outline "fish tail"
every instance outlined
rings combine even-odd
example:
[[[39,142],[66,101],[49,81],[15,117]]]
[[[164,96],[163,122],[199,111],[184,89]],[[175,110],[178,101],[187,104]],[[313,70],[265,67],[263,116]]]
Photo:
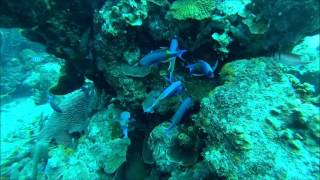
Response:
[[[193,68],[191,64],[187,65],[184,67],[187,68],[189,73],[191,73]]]
[[[213,67],[212,68],[214,72],[217,67],[218,65],[218,60],[216,60],[216,61]]]
[[[180,50],[178,54],[177,53],[177,58],[178,56],[181,60],[186,61],[182,56],[186,51],[187,53],[187,50]]]
[[[172,135],[172,125],[169,126],[171,127],[166,128],[165,131],[165,135],[168,137]]]
[[[173,80],[173,75],[175,67],[175,58],[176,57],[170,59],[169,69],[168,67],[169,75],[169,82],[171,83]]]

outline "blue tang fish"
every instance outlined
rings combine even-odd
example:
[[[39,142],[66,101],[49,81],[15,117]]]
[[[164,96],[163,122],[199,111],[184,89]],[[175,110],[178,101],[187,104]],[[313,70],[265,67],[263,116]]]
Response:
[[[187,65],[186,67],[189,71],[190,74],[194,76],[204,76],[208,78],[213,78],[214,76],[214,72],[218,65],[218,61],[216,61],[214,66],[212,68],[206,61],[202,60],[198,60],[196,63]]]

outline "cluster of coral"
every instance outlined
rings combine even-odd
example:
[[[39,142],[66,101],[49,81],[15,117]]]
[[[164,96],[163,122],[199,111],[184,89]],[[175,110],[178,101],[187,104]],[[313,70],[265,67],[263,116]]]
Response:
[[[0,97],[0,101],[4,104],[15,98],[20,97],[33,96],[34,102],[38,105],[46,103],[47,99],[48,88],[54,84],[57,81],[61,64],[61,59],[60,61],[54,56],[46,53],[41,45],[29,41],[20,34],[21,30],[17,29],[0,29],[1,38],[0,39],[0,62],[1,68]]]
[[[178,0],[174,1],[160,0],[125,0],[113,1],[95,0],[89,1],[33,0],[28,3],[13,0],[0,2],[0,26],[24,28],[23,34],[29,39],[42,43],[49,52],[65,61],[55,85],[51,86],[54,79],[49,77],[51,94],[67,96],[59,104],[63,112],[54,112],[48,119],[40,118],[33,125],[37,130],[27,128],[26,133],[35,134],[31,141],[25,142],[27,148],[14,150],[1,165],[1,176],[14,179],[18,177],[49,179],[75,179],[79,177],[86,179],[210,179],[319,179],[320,118],[319,111],[320,101],[319,90],[319,35],[303,38],[309,35],[315,35],[319,28],[319,1],[313,0]],[[177,60],[175,70],[183,79],[186,94],[192,96],[195,103],[180,123],[167,132],[168,122],[177,109],[181,99],[176,97],[161,101],[152,115],[143,112],[146,101],[154,101],[153,95],[166,86],[167,66],[159,64],[157,68],[137,66],[139,60],[150,51],[167,45],[172,37],[177,37],[181,47],[188,47],[184,62]],[[214,79],[192,77],[185,70],[185,66],[198,59],[206,59],[211,64],[219,59],[218,74]],[[34,56],[28,49],[22,57],[30,58],[23,63],[17,58],[17,67],[26,68]],[[126,125],[128,136],[124,133],[122,115],[123,111],[132,113]],[[88,91],[82,88],[85,84],[85,79],[91,80],[94,86]],[[38,75],[38,71],[32,71],[34,77]],[[43,89],[48,89],[49,85],[41,85]],[[28,84],[37,83],[27,79]],[[38,81],[45,84],[46,79]],[[6,141],[13,141],[15,136]],[[316,42],[313,46],[311,40]]]

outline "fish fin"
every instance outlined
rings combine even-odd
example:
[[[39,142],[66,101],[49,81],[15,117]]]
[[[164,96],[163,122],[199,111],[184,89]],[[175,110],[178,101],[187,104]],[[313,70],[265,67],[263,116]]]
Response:
[[[204,76],[206,75],[202,74],[190,74],[193,76],[199,77]]]
[[[170,59],[170,63],[168,68],[169,74],[169,82],[171,83],[173,80],[173,74],[175,67],[175,57],[171,58]]]
[[[174,69],[175,59],[175,57],[171,57],[173,58],[169,58],[169,62],[170,62],[168,69],[168,71],[171,71],[169,70]]]
[[[198,63],[202,63],[206,64],[207,62],[203,60],[199,60],[195,61]]]
[[[160,62],[162,63],[166,63],[170,62],[171,58],[167,59],[163,61]]]
[[[186,51],[187,53],[187,50],[180,50],[178,54],[177,53],[177,58],[178,56],[181,60],[186,61],[182,56]]]
[[[165,129],[165,135],[168,137],[172,135],[172,131],[173,125],[172,127],[171,123],[169,127]]]
[[[190,64],[185,66],[188,70],[190,74],[191,73],[194,67],[194,65],[193,64]]]
[[[218,65],[218,60],[216,60],[216,61],[213,67],[212,68],[214,72],[217,67]]]

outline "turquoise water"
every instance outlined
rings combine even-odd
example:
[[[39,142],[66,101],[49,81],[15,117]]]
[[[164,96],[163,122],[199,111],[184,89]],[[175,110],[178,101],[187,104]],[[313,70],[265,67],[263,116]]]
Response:
[[[1,135],[0,179],[40,179],[89,180],[93,179],[128,180],[204,180],[227,179],[320,179],[320,172],[320,30],[319,2],[315,0],[306,1],[280,0],[181,0],[169,1],[165,0],[73,1],[47,0],[20,2],[14,0],[0,2],[0,103]]]

